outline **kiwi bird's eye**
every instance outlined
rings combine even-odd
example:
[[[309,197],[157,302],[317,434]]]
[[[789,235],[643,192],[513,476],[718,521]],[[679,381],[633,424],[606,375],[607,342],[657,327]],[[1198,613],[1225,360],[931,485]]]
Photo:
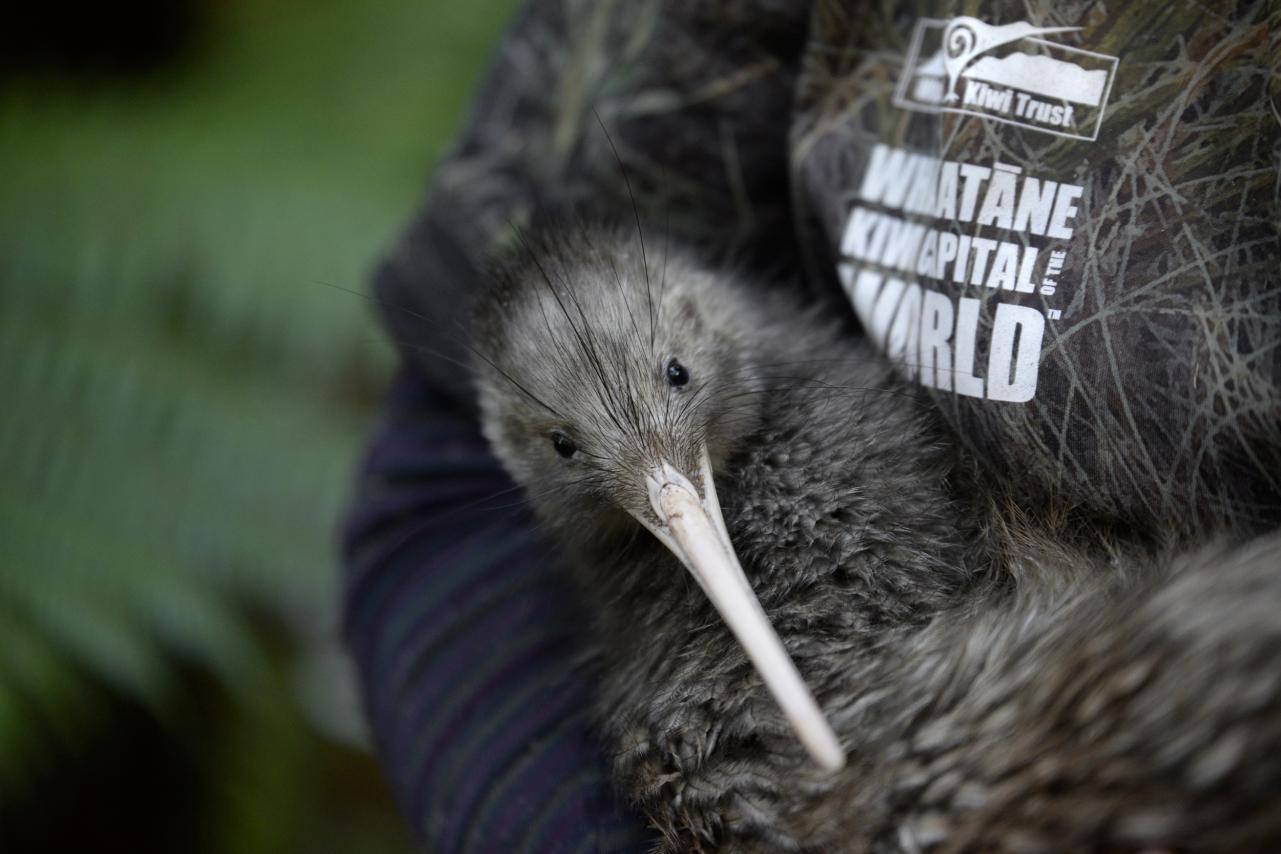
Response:
[[[666,369],[666,377],[669,385],[675,387],[681,387],[686,385],[690,379],[689,371],[679,362],[673,358],[668,363]]]
[[[577,451],[577,447],[567,434],[561,431],[554,431],[551,435],[551,441],[556,452],[563,458],[567,459],[573,456]]]

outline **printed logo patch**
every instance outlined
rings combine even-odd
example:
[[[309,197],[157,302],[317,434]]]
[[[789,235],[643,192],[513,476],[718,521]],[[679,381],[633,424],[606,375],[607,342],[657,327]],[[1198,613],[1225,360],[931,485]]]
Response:
[[[995,27],[970,16],[947,19],[922,19],[917,22],[905,67],[906,71],[898,82],[893,101],[900,108],[930,113],[948,112],[990,119],[1063,137],[1093,141],[1097,139],[1117,67],[1117,58],[1052,42],[1041,36],[1078,31],[1080,27],[1036,27],[1023,21]]]

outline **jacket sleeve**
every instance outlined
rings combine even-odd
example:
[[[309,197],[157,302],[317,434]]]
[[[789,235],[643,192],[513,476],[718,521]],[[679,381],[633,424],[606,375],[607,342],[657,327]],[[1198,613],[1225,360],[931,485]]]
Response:
[[[532,523],[469,416],[409,367],[395,381],[362,467],[356,501],[345,528],[345,627],[375,743],[399,804],[424,848],[433,852],[634,851],[645,847],[644,823],[612,802],[604,760],[586,732],[587,688],[574,677],[580,616],[568,586],[534,536]]]

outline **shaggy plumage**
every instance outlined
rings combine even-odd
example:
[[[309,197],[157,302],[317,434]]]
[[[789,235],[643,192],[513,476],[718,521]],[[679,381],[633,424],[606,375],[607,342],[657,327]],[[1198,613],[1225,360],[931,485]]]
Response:
[[[785,298],[624,229],[571,227],[523,239],[478,308],[473,337],[485,434],[568,556],[595,608],[596,715],[621,789],[646,812],[669,851],[1134,850],[1161,845],[1210,851],[1262,850],[1281,843],[1281,588],[1278,539],[1179,557],[1160,543],[1132,544],[1096,530],[1032,519],[998,498],[962,462],[920,398],[898,381],[865,340]],[[644,474],[659,457],[693,472],[703,443],[708,447],[730,537],[758,598],[838,734],[850,760],[844,772],[827,776],[810,762],[744,653],[679,562],[633,519],[648,512]],[[674,388],[664,374],[674,358],[689,371],[689,383]]]

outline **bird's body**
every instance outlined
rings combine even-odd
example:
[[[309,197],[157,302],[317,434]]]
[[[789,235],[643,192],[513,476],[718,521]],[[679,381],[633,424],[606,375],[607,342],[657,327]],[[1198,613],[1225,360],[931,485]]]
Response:
[[[979,488],[920,398],[902,385],[868,345],[819,315],[677,255],[649,259],[634,232],[595,228],[532,244],[481,307],[476,326],[485,432],[575,566],[596,609],[596,714],[621,789],[643,808],[672,851],[1131,850],[1196,843],[1196,850],[1250,850],[1262,840],[1281,841],[1281,757],[1281,730],[1281,675],[1271,663],[1281,646],[1275,540],[1235,554],[1170,561],[1164,549],[1128,549],[1101,537],[1064,537],[1041,518],[1032,523]],[[754,665],[681,564],[707,585],[673,539],[651,473],[666,465],[697,472],[701,453],[710,464],[728,538],[765,613],[838,737],[847,765],[836,773],[812,763]]]

